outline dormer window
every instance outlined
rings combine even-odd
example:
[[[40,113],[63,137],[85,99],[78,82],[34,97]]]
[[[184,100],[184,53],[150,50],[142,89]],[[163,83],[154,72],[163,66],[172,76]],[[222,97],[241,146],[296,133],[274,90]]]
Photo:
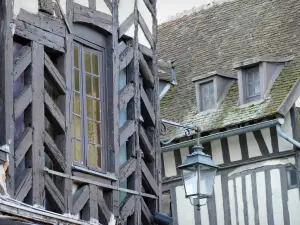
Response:
[[[227,74],[223,72],[217,71],[213,71],[213,72],[195,77],[192,81],[195,83],[196,95],[197,104],[199,112],[206,111],[214,110],[221,104],[225,97],[227,92],[233,83],[236,79],[236,74]]]
[[[281,72],[284,67],[285,63],[293,59],[290,57],[274,58],[268,57],[257,57],[233,64],[233,68],[237,70],[238,77],[239,93],[239,104],[242,105],[249,103],[253,104],[253,102],[261,101],[266,98],[270,91],[275,81]]]

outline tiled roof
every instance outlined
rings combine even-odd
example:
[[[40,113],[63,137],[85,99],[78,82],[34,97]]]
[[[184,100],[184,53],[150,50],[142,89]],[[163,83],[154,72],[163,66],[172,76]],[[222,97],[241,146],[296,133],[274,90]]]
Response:
[[[158,49],[160,58],[168,60],[176,60],[177,86],[171,88],[161,102],[161,117],[164,119],[201,126],[202,130],[209,131],[259,119],[278,114],[278,109],[288,94],[300,75],[300,1],[290,0],[235,0],[203,10],[163,24],[159,26],[159,33]],[[275,82],[267,98],[262,102],[244,107],[238,106],[238,88],[237,81],[233,84],[223,102],[215,111],[197,113],[195,89],[192,79],[212,71],[228,71],[234,73],[233,63],[247,59],[260,56],[273,57],[295,56],[294,60],[287,64]]]

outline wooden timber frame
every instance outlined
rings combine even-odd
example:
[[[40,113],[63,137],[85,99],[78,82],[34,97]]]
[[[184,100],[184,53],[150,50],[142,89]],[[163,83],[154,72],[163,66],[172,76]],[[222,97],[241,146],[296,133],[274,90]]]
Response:
[[[0,197],[0,210],[1,214],[17,216],[36,223],[49,224],[84,224],[93,223],[108,224],[114,217],[116,224],[143,225],[152,224],[152,215],[161,210],[161,156],[159,139],[159,80],[157,74],[157,56],[156,47],[157,35],[156,0],[143,0],[152,16],[152,27],[148,27],[138,7],[138,1],[134,0],[134,11],[121,25],[118,19],[120,0],[104,0],[112,15],[96,11],[95,1],[89,0],[89,7],[81,6],[71,0],[66,0],[66,12],[62,13],[61,1],[39,0],[39,13],[32,14],[22,9],[18,15],[13,15],[13,1],[1,1],[0,10],[0,130],[0,166],[6,169],[6,186],[2,194],[8,194],[5,198]],[[106,36],[107,47],[106,54],[107,66],[106,70],[109,77],[112,90],[108,98],[112,104],[107,120],[111,122],[107,131],[108,147],[105,155],[107,164],[105,173],[86,170],[73,166],[71,144],[72,109],[73,49],[75,36],[73,32],[76,23],[95,28]],[[119,91],[119,74],[121,70],[127,70],[127,82],[123,89]],[[119,128],[120,109],[127,104],[127,121]],[[139,29],[143,31],[151,47],[151,49],[140,44],[138,39]],[[127,145],[127,161],[120,166],[120,146]],[[125,32],[134,25],[134,37],[127,36]],[[47,85],[48,80],[57,95],[49,93]],[[121,203],[119,191],[126,192],[126,197]],[[120,183],[127,180],[127,187],[121,187]],[[15,93],[16,86],[21,84],[17,93]],[[49,131],[47,124],[51,125]]]

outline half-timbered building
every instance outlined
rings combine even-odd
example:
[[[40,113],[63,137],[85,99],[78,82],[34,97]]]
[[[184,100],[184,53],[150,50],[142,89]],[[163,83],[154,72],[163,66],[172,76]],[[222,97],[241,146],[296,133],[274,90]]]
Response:
[[[22,222],[40,224],[152,224],[152,214],[161,210],[161,175],[159,134],[158,127],[159,104],[156,47],[157,22],[156,17],[156,0],[1,0],[0,9],[0,168],[0,224],[18,224]]]
[[[178,127],[165,124],[166,133],[162,140],[163,183],[162,187],[163,211],[173,217],[175,225],[198,224],[207,225],[296,225],[300,223],[299,209],[300,205],[299,193],[300,189],[299,141],[300,51],[299,39],[300,31],[300,2],[292,0],[225,0],[206,5],[195,12],[167,22],[160,25],[158,30],[158,52],[161,59],[175,61],[177,85],[171,87],[161,101],[161,117],[166,120],[201,128],[201,136],[199,140],[203,144],[205,152],[211,155],[213,160],[219,167],[215,180],[213,196],[201,206],[200,212],[186,199],[180,172],[177,168],[192,151],[192,146],[196,144],[196,135],[192,130],[186,133]],[[171,143],[166,142],[171,139]]]

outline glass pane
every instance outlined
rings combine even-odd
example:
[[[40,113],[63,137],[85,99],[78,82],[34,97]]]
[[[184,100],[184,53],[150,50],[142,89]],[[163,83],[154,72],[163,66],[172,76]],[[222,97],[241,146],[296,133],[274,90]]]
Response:
[[[74,70],[74,88],[76,91],[80,91],[80,84],[79,75],[79,71],[75,69]]]
[[[90,96],[92,96],[92,76],[91,76],[87,74],[86,75],[86,94]]]
[[[247,83],[249,84],[253,83],[253,75],[250,70],[247,74]]]
[[[197,185],[200,185],[201,189],[200,190],[201,195],[212,195],[213,190],[213,186],[216,173],[216,169],[214,168],[212,168],[204,166],[201,168],[200,183]]]
[[[89,52],[85,51],[84,54],[85,67],[85,71],[87,72],[91,72],[91,57]]]
[[[99,78],[95,77],[93,77],[93,97],[99,98]]]
[[[210,84],[209,87],[209,95],[212,96],[214,95],[214,88],[213,84]]]
[[[73,102],[75,110],[74,112],[78,115],[81,115],[80,108],[81,104],[80,103],[80,94],[76,93],[74,93],[75,97],[74,99],[73,97],[73,101],[75,102]]]
[[[248,97],[250,97],[254,95],[254,89],[252,84],[248,84],[247,88],[248,86]]]
[[[119,77],[119,90],[121,90],[124,86],[125,88],[127,77],[126,72],[126,68],[124,69],[121,71],[120,70]],[[161,82],[160,80],[160,88],[161,86],[162,80]]]
[[[97,165],[100,169],[102,165],[102,157],[101,148],[100,147],[96,147],[97,161]]]
[[[100,145],[101,144],[100,135],[101,137],[100,127],[100,123],[94,123],[95,135],[96,143]]]
[[[79,54],[79,51],[77,47],[75,47],[74,50],[74,67],[79,68],[79,56],[78,58]]]
[[[90,143],[94,143],[95,139],[95,135],[93,122],[89,121],[88,122],[88,139]]]
[[[254,84],[255,86],[255,92],[256,96],[258,94],[260,94],[260,83],[259,82]]]
[[[259,82],[260,80],[259,73],[260,72],[256,71],[254,73],[255,78],[254,81]]]
[[[99,71],[98,73],[98,56],[95,54],[93,54],[92,57],[92,64],[93,72],[92,70],[93,74],[94,74],[98,75]]]
[[[87,98],[87,114],[88,118],[93,119],[93,102],[92,98],[87,97],[86,100]]]
[[[89,150],[88,157],[89,161],[88,165],[91,166],[96,167],[95,156],[95,146],[93,145],[89,145],[88,150]]]
[[[99,121],[100,121],[100,101],[94,100],[94,120]]]
[[[183,169],[183,174],[184,184],[187,197],[188,196],[197,194],[197,175],[196,171],[192,171]]]
[[[75,117],[75,122],[76,126],[75,130],[76,128],[76,137],[79,139],[81,139],[81,119],[79,117]]]
[[[75,149],[75,159],[77,162],[81,162],[82,161],[81,158],[82,160],[81,147],[81,142],[76,140],[75,141],[76,144]]]

